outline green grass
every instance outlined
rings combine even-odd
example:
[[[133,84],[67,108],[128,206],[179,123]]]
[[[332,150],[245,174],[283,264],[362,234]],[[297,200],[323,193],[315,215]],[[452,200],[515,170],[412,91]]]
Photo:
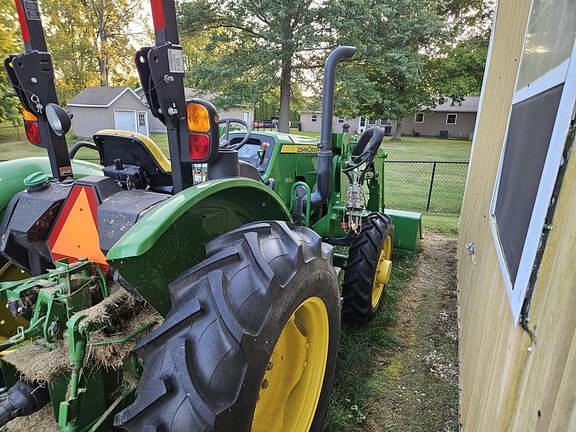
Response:
[[[407,210],[422,211],[427,210],[433,167],[432,163],[419,162],[397,163],[390,162],[385,164],[384,179],[384,201],[387,207]],[[436,164],[429,208],[430,212],[459,214],[462,203],[468,167],[466,164]],[[381,171],[381,163],[376,166]]]
[[[471,142],[462,140],[451,140],[435,138],[411,137],[402,137],[401,141],[393,141],[390,139],[385,139],[381,147],[388,155],[388,160],[450,160],[465,161],[469,160],[471,147]]]
[[[409,286],[418,269],[419,257],[405,256],[394,256],[394,269],[390,283],[386,287],[383,308],[379,315],[367,325],[362,327],[346,325],[342,327],[335,383],[324,428],[324,432],[359,432],[363,431],[416,432],[456,432],[458,392],[456,383],[431,372],[431,367],[457,364],[457,345],[454,339],[456,302],[454,286],[433,286],[421,290],[418,285]],[[448,337],[447,328],[452,330],[452,337]]]
[[[450,160],[465,161],[469,160],[471,147],[471,141],[433,138],[423,137],[402,137],[400,141],[394,141],[390,138],[385,138],[380,149],[387,153],[389,160]],[[321,137],[319,132],[300,132],[296,129],[292,129],[290,133],[317,138]]]
[[[422,221],[424,233],[432,231],[439,233],[447,237],[453,238],[458,236],[458,229],[459,215],[449,214],[434,214],[428,213],[423,215]]]
[[[372,322],[365,327],[344,325],[341,332],[336,378],[331,396],[329,409],[324,428],[325,432],[345,432],[360,431],[364,422],[365,408],[371,396],[374,380],[381,366],[375,360],[376,356],[389,352],[393,352],[401,348],[402,343],[394,333],[394,326],[399,318],[397,314],[398,304],[406,283],[415,274],[417,263],[417,257],[404,255],[399,257],[394,257],[394,269],[391,280],[386,287],[383,302],[385,306]]]

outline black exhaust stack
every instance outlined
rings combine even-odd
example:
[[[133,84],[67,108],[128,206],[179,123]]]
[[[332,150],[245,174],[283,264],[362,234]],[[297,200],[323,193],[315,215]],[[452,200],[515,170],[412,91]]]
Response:
[[[336,67],[339,62],[351,58],[356,51],[356,47],[346,46],[340,46],[332,51],[326,60],[323,84],[322,115],[321,132],[319,148],[317,171],[317,182],[316,189],[311,196],[311,206],[316,207],[323,205],[327,200],[331,192],[332,154],[332,123],[334,106],[335,74]]]

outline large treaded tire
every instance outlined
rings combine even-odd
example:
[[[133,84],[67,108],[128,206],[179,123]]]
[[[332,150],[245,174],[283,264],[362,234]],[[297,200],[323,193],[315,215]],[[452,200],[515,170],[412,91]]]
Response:
[[[272,350],[285,324],[302,301],[311,297],[320,297],[326,306],[329,322],[329,348],[324,380],[311,431],[319,431],[324,420],[334,373],[340,325],[339,294],[337,276],[332,264],[332,247],[322,242],[320,237],[310,229],[293,226],[283,222],[262,222],[249,224],[217,238],[206,245],[207,259],[184,273],[169,287],[173,306],[163,325],[142,339],[135,348],[145,363],[135,402],[115,417],[115,425],[128,431],[153,432],[250,431],[257,399]]]
[[[343,319],[348,322],[363,324],[368,322],[376,316],[382,305],[382,296],[374,308],[372,304],[372,292],[378,258],[383,247],[384,241],[387,236],[393,236],[393,224],[391,218],[381,213],[374,212],[364,219],[361,232],[353,241],[349,250],[349,255],[346,267],[342,289],[343,297]]]

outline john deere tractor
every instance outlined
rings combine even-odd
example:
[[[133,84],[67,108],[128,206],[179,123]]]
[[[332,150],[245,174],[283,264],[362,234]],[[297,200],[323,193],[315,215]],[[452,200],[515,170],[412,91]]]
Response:
[[[379,311],[392,268],[392,248],[414,251],[417,247],[419,215],[383,209],[379,148],[384,132],[375,127],[358,137],[332,133],[335,70],[339,61],[353,57],[354,47],[338,47],[327,58],[324,78],[321,141],[281,133],[253,132],[242,120],[220,119],[212,103],[199,99],[185,100],[183,51],[179,44],[174,0],[152,0],[156,45],[139,49],[134,58],[150,112],[167,126],[170,161],[148,137],[130,131],[102,130],[90,142],[78,142],[69,150],[66,137],[73,119],[58,103],[54,81],[54,67],[45,42],[37,0],[16,0],[26,53],[8,56],[4,64],[22,107],[28,141],[47,150],[48,156],[0,163],[0,369],[1,373],[0,424],[7,430],[110,431],[202,431],[305,432],[322,428],[334,374],[341,319],[365,324]],[[82,146],[95,152],[99,165],[73,159]],[[245,130],[231,127],[239,121]]]

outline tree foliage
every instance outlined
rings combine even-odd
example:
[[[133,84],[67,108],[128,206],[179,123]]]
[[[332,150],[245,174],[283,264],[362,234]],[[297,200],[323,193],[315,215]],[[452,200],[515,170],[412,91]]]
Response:
[[[192,85],[202,90],[218,94],[216,102],[223,108],[235,105],[248,104],[253,105],[276,88],[279,92],[280,117],[279,124],[280,130],[287,131],[291,99],[294,84],[303,84],[311,77],[305,73],[318,64],[321,49],[328,38],[325,15],[325,8],[321,3],[310,0],[193,0],[182,5],[180,11],[180,25],[184,39],[198,37],[200,32],[208,36],[208,42],[197,55],[202,60],[192,72],[189,78]]]
[[[12,0],[0,0],[0,57],[3,61],[8,55],[16,52],[21,49],[18,43],[18,36],[17,29],[13,24],[17,19]],[[0,69],[0,123],[9,122],[17,122],[20,118],[18,111],[18,103],[3,66]]]
[[[137,82],[133,72],[134,36],[139,36],[130,29],[130,25],[139,17],[142,0],[60,0],[56,2],[46,2],[42,4],[45,18],[45,29],[49,48],[52,54],[57,75],[57,86],[59,93],[65,100],[86,86],[133,84]]]
[[[356,60],[341,67],[336,111],[350,115],[399,120],[404,114],[418,109],[421,105],[431,103],[435,96],[435,91],[428,77],[425,73],[430,48],[441,38],[442,33],[440,17],[427,0],[334,0],[330,5],[334,12],[330,15],[337,19],[333,22],[338,44],[355,45],[358,49]]]

